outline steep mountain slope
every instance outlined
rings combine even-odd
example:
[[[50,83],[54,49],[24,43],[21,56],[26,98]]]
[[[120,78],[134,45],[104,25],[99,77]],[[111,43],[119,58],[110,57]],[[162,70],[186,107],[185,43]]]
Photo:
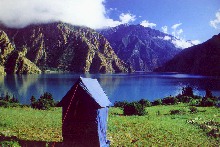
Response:
[[[24,47],[26,50],[26,57],[29,59],[43,70],[57,70],[79,72],[128,72],[129,69],[125,66],[127,65],[117,57],[109,43],[104,37],[93,30],[85,27],[80,27],[74,26],[64,23],[49,23],[51,24],[36,25],[32,25],[22,29],[16,29],[2,28],[7,33],[9,37],[15,45],[17,50],[21,51]]]
[[[16,73],[22,74],[33,73],[40,73],[41,71],[38,67],[25,57],[24,53],[20,51],[16,51],[14,47],[10,41],[6,33],[5,32],[0,30],[0,74],[5,74],[5,72],[9,74]]]
[[[151,71],[156,68],[160,66],[180,52],[180,48],[175,47],[175,45],[171,42],[176,38],[167,34],[165,34],[159,31],[149,28],[144,27],[140,25],[121,25],[114,28],[111,28],[102,30],[98,30],[100,33],[108,39],[115,52],[118,56],[120,58],[130,65],[137,71]]]
[[[211,75],[220,76],[220,34],[214,36],[210,39],[202,44],[191,47],[184,50],[173,58],[173,59],[168,62],[163,66],[157,69],[156,71],[171,72],[179,72],[197,74],[207,75]]]

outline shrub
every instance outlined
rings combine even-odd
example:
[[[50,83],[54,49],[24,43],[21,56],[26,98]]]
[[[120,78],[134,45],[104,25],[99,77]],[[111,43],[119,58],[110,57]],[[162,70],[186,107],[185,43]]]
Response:
[[[0,107],[8,107],[9,106],[9,102],[2,100],[0,100]]]
[[[178,103],[178,99],[175,97],[173,97],[169,96],[171,97],[167,97],[163,99],[162,98],[162,103],[165,105],[173,105]]]
[[[212,98],[208,98],[204,97],[201,102],[201,106],[207,107],[216,106],[217,102],[217,101],[214,97]]]
[[[119,102],[121,101],[117,101],[114,103],[114,107],[116,107],[125,108],[123,107],[129,103],[127,101]]]
[[[19,103],[18,99],[15,98],[13,94],[12,100],[11,98],[10,101],[12,103]]]
[[[197,113],[198,111],[198,109],[194,106],[190,106],[192,107],[189,107],[191,113]]]
[[[172,115],[181,114],[185,114],[185,110],[184,109],[181,109],[177,110],[170,110],[170,114]]]
[[[220,138],[220,129],[218,128],[212,128],[214,129],[210,129],[212,130],[208,132],[207,135],[211,136],[215,138]]]
[[[31,107],[34,108],[42,110],[46,110],[52,108],[50,107],[54,107],[56,103],[55,102],[53,98],[51,93],[46,92],[42,95],[41,95],[39,99],[37,101],[33,95],[30,100],[31,102]]]
[[[210,98],[214,97],[213,96],[212,93],[213,92],[209,89],[204,90],[206,91],[205,97]]]
[[[20,107],[20,104],[18,103],[14,103],[8,102],[4,100],[0,100],[0,107],[6,107],[4,108],[13,107]]]
[[[201,100],[199,99],[191,99],[189,103],[189,105],[194,106],[199,106],[201,102]]]
[[[193,99],[193,98],[189,96],[184,96],[181,95],[177,96],[179,102],[188,103]]]
[[[128,103],[128,104],[124,106],[124,111],[123,109],[124,115],[137,115],[142,116],[146,114],[145,108],[139,103],[135,102],[131,102],[133,103]]]
[[[141,99],[141,100],[137,102],[143,106],[141,107],[150,107],[152,105],[151,102],[145,99]]]
[[[162,105],[162,100],[160,99],[158,99],[152,102],[153,107],[154,106],[158,105]]]
[[[5,101],[9,102],[10,100],[11,99],[9,94],[7,92],[6,95],[4,99]]]
[[[17,141],[11,140],[9,141],[2,141],[0,142],[0,146],[5,147],[20,147],[20,145]]]
[[[187,87],[183,87],[182,90],[182,96],[186,96],[193,97],[194,96],[193,92],[193,88],[189,86],[185,86]]]

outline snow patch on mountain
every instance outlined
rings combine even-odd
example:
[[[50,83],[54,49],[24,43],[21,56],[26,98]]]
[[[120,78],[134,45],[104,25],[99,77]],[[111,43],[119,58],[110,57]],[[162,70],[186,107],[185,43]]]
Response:
[[[188,48],[192,46],[196,45],[200,43],[200,41],[196,40],[191,40],[193,41],[189,40],[185,40],[180,38],[178,38],[171,36],[163,36],[165,37],[158,36],[159,39],[162,39],[167,41],[171,41],[171,43],[173,43],[176,48],[178,48],[183,49]]]

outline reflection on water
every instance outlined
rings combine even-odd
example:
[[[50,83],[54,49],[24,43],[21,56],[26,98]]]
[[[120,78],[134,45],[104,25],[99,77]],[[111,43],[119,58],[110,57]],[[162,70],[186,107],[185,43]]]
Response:
[[[124,101],[122,100],[132,101],[139,100],[143,98],[147,99],[151,101],[158,98],[162,98],[171,95],[176,95],[180,93],[183,86],[189,85],[195,88],[194,93],[203,96],[206,88],[210,88],[215,96],[220,96],[220,78],[199,76],[195,75],[182,74],[176,73],[138,73],[126,74],[121,74],[52,74],[30,75],[14,75],[0,76],[0,94],[4,94],[7,92],[12,95],[13,94],[18,98],[20,102],[25,103],[29,103],[29,98],[33,95],[37,98],[45,92],[50,92],[56,100],[61,100],[66,93],[72,86],[79,77],[79,76],[93,78],[97,78],[109,98],[113,103],[116,101]]]

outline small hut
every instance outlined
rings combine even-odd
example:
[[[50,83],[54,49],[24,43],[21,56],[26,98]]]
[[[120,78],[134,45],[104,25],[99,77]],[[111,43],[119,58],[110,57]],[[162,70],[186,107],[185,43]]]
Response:
[[[96,79],[84,78],[80,77],[77,81],[67,93],[58,105],[62,107],[62,133],[64,142],[70,142],[76,146],[109,146],[109,141],[107,141],[107,126],[108,108],[111,103]]]

